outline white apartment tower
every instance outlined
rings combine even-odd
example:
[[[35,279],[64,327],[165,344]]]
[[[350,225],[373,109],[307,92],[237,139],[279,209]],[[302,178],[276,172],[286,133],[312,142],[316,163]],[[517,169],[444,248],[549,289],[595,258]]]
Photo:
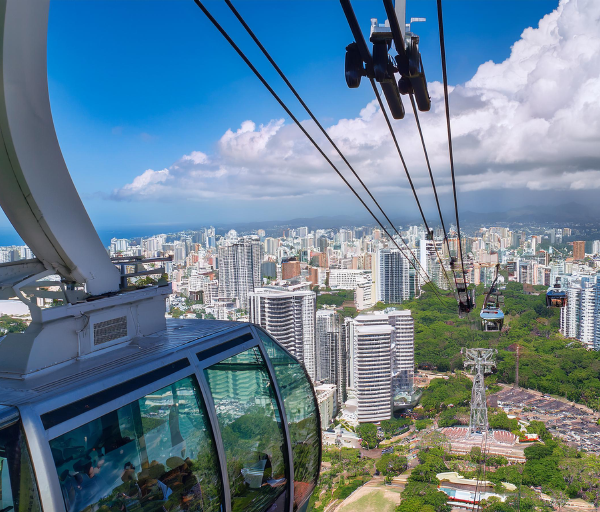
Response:
[[[258,237],[254,236],[237,239],[219,247],[218,251],[219,277],[219,298],[233,298],[238,299],[240,308],[248,308],[248,294],[261,285],[262,246]]]
[[[391,341],[393,329],[390,325],[359,324],[354,326],[354,369],[355,389],[358,400],[358,419],[359,423],[377,422],[391,418],[392,408],[392,396],[391,377],[392,373],[391,354]]]
[[[346,391],[346,355],[345,338],[342,331],[341,324],[341,317],[333,310],[323,309],[316,312],[316,380],[329,384],[335,385],[337,391],[336,398],[338,402],[341,401]]]
[[[271,255],[276,255],[278,247],[279,247],[279,240],[271,237],[268,237],[264,239],[264,247],[266,254]]]
[[[376,285],[377,291],[377,300],[386,303],[399,303],[410,298],[410,282],[409,263],[407,259],[398,249],[379,249],[378,254]]]
[[[588,349],[600,350],[600,284],[597,276],[579,276],[569,280],[567,291],[567,305],[561,309],[560,324],[560,331],[564,336],[580,340]]]
[[[388,322],[394,328],[392,338],[392,357],[394,381],[394,392],[403,392],[411,394],[413,390],[414,374],[414,320],[410,310],[391,311],[388,315]]]
[[[316,293],[309,291],[289,291],[266,287],[256,289],[248,294],[250,322],[258,324],[269,332],[280,343],[304,364],[312,380],[316,380],[317,373],[316,366],[316,345],[315,334],[316,320],[315,316],[316,308]]]
[[[391,417],[396,394],[412,395],[414,376],[414,321],[410,310],[395,310],[388,313],[361,314],[353,319],[347,319],[344,331],[348,341],[349,377],[349,387],[355,389],[358,400],[358,417],[360,422],[380,421],[383,416]]]

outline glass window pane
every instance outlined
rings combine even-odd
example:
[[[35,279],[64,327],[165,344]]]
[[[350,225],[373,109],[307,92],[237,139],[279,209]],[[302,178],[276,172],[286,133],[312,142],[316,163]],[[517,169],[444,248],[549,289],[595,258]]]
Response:
[[[208,418],[196,379],[192,375],[50,441],[51,448],[68,512],[93,511],[132,511],[139,512],[188,510],[214,512],[222,510],[222,488],[218,458]]]
[[[39,497],[24,433],[18,420],[13,424],[0,429],[0,511],[24,512],[29,511],[36,512],[41,511]]]
[[[287,486],[286,473],[286,449],[283,432],[283,427],[267,367],[257,347],[229,358],[208,368],[205,372],[213,397],[226,453],[229,480],[233,511],[263,511],[279,498],[283,502]]]
[[[272,363],[281,395],[283,399],[287,418],[294,464],[294,510],[302,505],[312,492],[315,486],[319,474],[321,439],[317,405],[315,401],[312,386],[301,365],[262,331],[257,330]]]

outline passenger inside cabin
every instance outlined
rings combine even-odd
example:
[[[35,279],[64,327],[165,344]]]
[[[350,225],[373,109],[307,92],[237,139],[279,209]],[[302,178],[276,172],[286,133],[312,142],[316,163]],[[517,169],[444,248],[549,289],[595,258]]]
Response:
[[[79,472],[80,479],[77,479],[77,490],[75,502],[75,510],[81,510],[90,504],[97,502],[105,493],[107,488],[107,484],[101,473],[101,469],[102,465],[94,466],[90,459],[82,463],[75,464],[75,469]]]

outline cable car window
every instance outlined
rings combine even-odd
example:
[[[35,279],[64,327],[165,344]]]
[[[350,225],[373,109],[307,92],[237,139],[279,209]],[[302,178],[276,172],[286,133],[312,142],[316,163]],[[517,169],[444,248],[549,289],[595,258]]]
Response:
[[[271,360],[284,403],[289,429],[294,465],[294,510],[300,507],[310,496],[316,485],[319,473],[321,444],[320,427],[320,422],[311,384],[302,366],[262,331],[258,330],[259,335]]]
[[[0,417],[0,512],[36,512],[41,511],[40,501],[30,458],[23,431],[19,420],[17,420],[6,426],[2,426]]]
[[[222,487],[217,453],[204,403],[196,379],[192,376],[176,382],[50,441],[50,445],[68,512],[100,510],[105,511],[173,512],[185,510],[216,512],[222,510]]]
[[[262,512],[274,504],[283,508],[287,486],[286,451],[282,423],[266,364],[258,348],[254,347],[207,368],[205,372],[214,401],[226,455],[232,504],[232,511]]]

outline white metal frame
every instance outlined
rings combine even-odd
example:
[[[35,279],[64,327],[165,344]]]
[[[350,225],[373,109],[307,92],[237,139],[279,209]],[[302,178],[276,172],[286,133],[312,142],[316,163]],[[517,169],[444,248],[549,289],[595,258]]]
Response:
[[[96,295],[119,290],[120,274],[106,253],[75,188],[63,158],[55,131],[50,106],[47,78],[47,39],[49,0],[32,0],[22,1],[0,0],[1,81],[0,96],[0,204],[17,231],[46,269],[59,273],[68,281],[84,283],[89,294]]]

